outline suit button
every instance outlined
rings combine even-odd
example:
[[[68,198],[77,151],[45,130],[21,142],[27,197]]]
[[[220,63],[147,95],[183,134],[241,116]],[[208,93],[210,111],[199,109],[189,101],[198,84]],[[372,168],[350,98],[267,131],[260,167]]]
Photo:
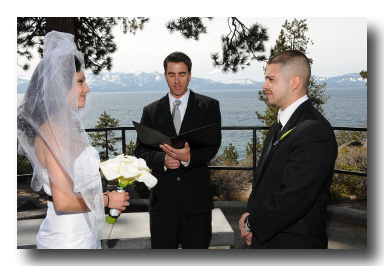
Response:
[[[177,177],[177,181],[180,181],[180,177]]]

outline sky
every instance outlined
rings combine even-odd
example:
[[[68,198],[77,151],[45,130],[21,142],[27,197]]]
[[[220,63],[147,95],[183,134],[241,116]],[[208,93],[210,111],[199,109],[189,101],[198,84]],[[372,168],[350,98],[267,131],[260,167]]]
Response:
[[[198,41],[187,39],[177,32],[170,33],[165,24],[176,17],[166,17],[150,16],[150,20],[145,25],[143,30],[133,34],[123,34],[119,26],[113,29],[118,50],[112,56],[114,65],[111,72],[121,72],[125,73],[140,72],[155,72],[163,73],[162,62],[167,55],[175,51],[181,51],[189,55],[193,63],[192,76],[220,81],[231,79],[249,79],[263,82],[264,77],[263,68],[264,62],[251,61],[251,65],[244,70],[234,73],[229,72],[223,73],[220,68],[214,67],[210,54],[221,51],[221,36],[229,33],[227,17],[219,15],[212,20],[204,19],[208,33],[202,35]],[[260,24],[267,29],[269,40],[265,45],[265,54],[269,56],[269,50],[274,44],[286,19],[290,22],[295,18],[299,19],[306,19],[308,27],[307,37],[312,40],[314,44],[308,44],[307,56],[313,59],[313,66],[312,73],[317,76],[324,77],[330,77],[359,72],[367,69],[367,17],[350,17],[346,18],[338,17],[333,18],[321,17],[317,18],[307,17],[242,17],[237,17],[248,27],[256,23]],[[31,63],[31,71],[25,72],[19,67],[17,71],[18,75],[30,77],[34,68],[41,58],[35,52],[34,59]],[[25,58],[19,61],[24,62]]]

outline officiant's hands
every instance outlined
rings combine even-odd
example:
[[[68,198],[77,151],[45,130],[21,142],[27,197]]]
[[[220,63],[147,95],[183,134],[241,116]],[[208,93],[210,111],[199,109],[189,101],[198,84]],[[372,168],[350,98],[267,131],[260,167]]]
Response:
[[[167,153],[165,156],[164,165],[169,169],[178,169],[180,167],[181,163],[179,160],[175,159],[169,155]]]
[[[190,147],[188,143],[189,142],[186,142],[184,148],[180,149],[176,149],[167,144],[160,145],[160,148],[166,153],[165,160],[165,166],[170,169],[176,169],[180,167],[180,161],[188,163],[189,162],[191,157],[190,151]]]

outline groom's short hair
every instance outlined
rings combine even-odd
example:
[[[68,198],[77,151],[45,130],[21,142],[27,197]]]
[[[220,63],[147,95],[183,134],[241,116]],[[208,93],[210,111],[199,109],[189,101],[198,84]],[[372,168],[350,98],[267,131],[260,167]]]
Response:
[[[273,56],[269,59],[268,64],[280,64],[280,70],[285,69],[285,73],[289,73],[288,79],[295,75],[299,75],[302,79],[306,88],[309,84],[309,80],[311,75],[311,71],[310,62],[304,53],[296,50],[285,50]]]
[[[173,52],[166,57],[163,63],[165,73],[169,62],[178,63],[182,62],[186,64],[188,69],[188,72],[191,73],[192,66],[192,62],[190,58],[185,54],[181,52]]]

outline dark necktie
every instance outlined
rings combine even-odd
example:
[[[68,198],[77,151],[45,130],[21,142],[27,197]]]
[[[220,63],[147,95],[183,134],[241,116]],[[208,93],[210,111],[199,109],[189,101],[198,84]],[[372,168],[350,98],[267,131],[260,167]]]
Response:
[[[277,127],[272,138],[269,142],[265,142],[264,145],[267,145],[266,148],[265,154],[262,154],[261,159],[257,168],[258,168],[258,173],[256,177],[255,175],[254,187],[257,183],[257,179],[259,178],[259,175],[264,164],[272,147],[276,141],[281,132],[282,126],[280,122],[278,122]]]
[[[274,135],[272,143],[275,144],[276,142],[277,141],[278,141],[281,131],[282,127],[282,124],[279,122],[278,121],[277,129]]]
[[[176,130],[176,132],[178,135],[180,130],[181,124],[181,116],[179,108],[179,106],[181,103],[181,101],[177,99],[177,100],[174,101],[173,104],[174,105],[172,113],[173,122]]]

